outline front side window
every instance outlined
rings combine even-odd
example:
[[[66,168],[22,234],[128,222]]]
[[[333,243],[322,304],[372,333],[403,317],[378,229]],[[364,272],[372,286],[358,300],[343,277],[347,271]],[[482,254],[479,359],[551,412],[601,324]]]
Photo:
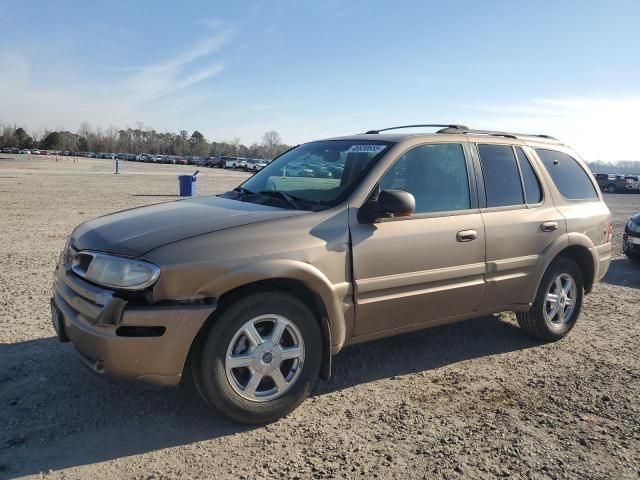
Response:
[[[462,146],[458,144],[431,144],[416,147],[403,154],[385,174],[380,181],[380,189],[390,189],[403,190],[412,194],[416,201],[416,214],[463,210],[471,208],[468,176],[465,158]]]
[[[359,181],[375,160],[391,147],[392,143],[377,141],[337,140],[313,142],[298,146],[285,153],[269,164],[236,189],[238,199],[259,203],[277,202],[279,206],[316,210],[330,207],[342,201]]]
[[[478,147],[483,173],[487,205],[487,207],[498,207],[505,206],[520,205],[524,203],[524,197],[520,175],[513,150],[511,146],[505,145],[479,144]]]
[[[536,149],[536,152],[539,156],[561,194],[566,198],[575,200],[582,199],[597,199],[598,195],[588,175],[575,159],[568,155],[559,151],[544,149]]]

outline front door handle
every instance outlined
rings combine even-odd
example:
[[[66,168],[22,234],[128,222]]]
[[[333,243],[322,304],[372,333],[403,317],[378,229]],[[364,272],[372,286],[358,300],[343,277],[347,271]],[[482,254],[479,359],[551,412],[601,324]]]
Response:
[[[552,232],[557,230],[558,228],[558,224],[557,222],[549,221],[550,222],[545,222],[540,225],[541,230],[544,232]]]
[[[456,238],[458,242],[467,242],[471,241],[476,240],[478,236],[477,231],[473,230],[464,230],[458,232]]]

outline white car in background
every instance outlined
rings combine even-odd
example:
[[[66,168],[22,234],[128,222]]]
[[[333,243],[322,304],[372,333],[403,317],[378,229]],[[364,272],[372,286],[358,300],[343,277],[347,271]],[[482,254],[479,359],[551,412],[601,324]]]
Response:
[[[248,159],[246,162],[246,169],[249,171],[257,172],[258,171],[265,167],[268,163],[266,160],[258,159]]]
[[[230,158],[226,160],[225,164],[225,168],[229,168],[238,169],[236,168],[246,169],[247,167],[247,160],[243,158]]]
[[[22,149],[17,153],[22,154],[31,154],[31,151],[27,149]]]

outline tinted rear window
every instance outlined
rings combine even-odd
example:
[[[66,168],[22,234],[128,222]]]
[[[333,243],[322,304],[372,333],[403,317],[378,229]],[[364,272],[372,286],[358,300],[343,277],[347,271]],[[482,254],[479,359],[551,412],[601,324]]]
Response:
[[[531,204],[542,202],[542,192],[536,175],[528,159],[520,147],[516,147],[516,153],[520,167],[525,191],[526,203]]]
[[[564,153],[552,150],[542,149],[536,149],[536,151],[548,171],[560,193],[567,199],[594,199],[599,197],[588,175],[575,159]]]
[[[478,147],[481,161],[484,180],[487,204],[487,207],[494,207],[516,205],[520,205],[524,203],[523,193],[520,175],[512,147],[505,145],[496,145],[480,144]]]

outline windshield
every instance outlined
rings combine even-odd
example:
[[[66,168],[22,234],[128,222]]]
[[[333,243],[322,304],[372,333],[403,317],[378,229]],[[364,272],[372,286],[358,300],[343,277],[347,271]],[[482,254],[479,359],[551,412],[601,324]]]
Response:
[[[391,146],[389,142],[353,140],[337,140],[306,143],[294,148],[285,153],[269,164],[235,190],[242,200],[264,203],[264,197],[285,204],[286,208],[292,207],[317,210],[335,205],[345,198],[372,164],[374,159],[384,153]]]

